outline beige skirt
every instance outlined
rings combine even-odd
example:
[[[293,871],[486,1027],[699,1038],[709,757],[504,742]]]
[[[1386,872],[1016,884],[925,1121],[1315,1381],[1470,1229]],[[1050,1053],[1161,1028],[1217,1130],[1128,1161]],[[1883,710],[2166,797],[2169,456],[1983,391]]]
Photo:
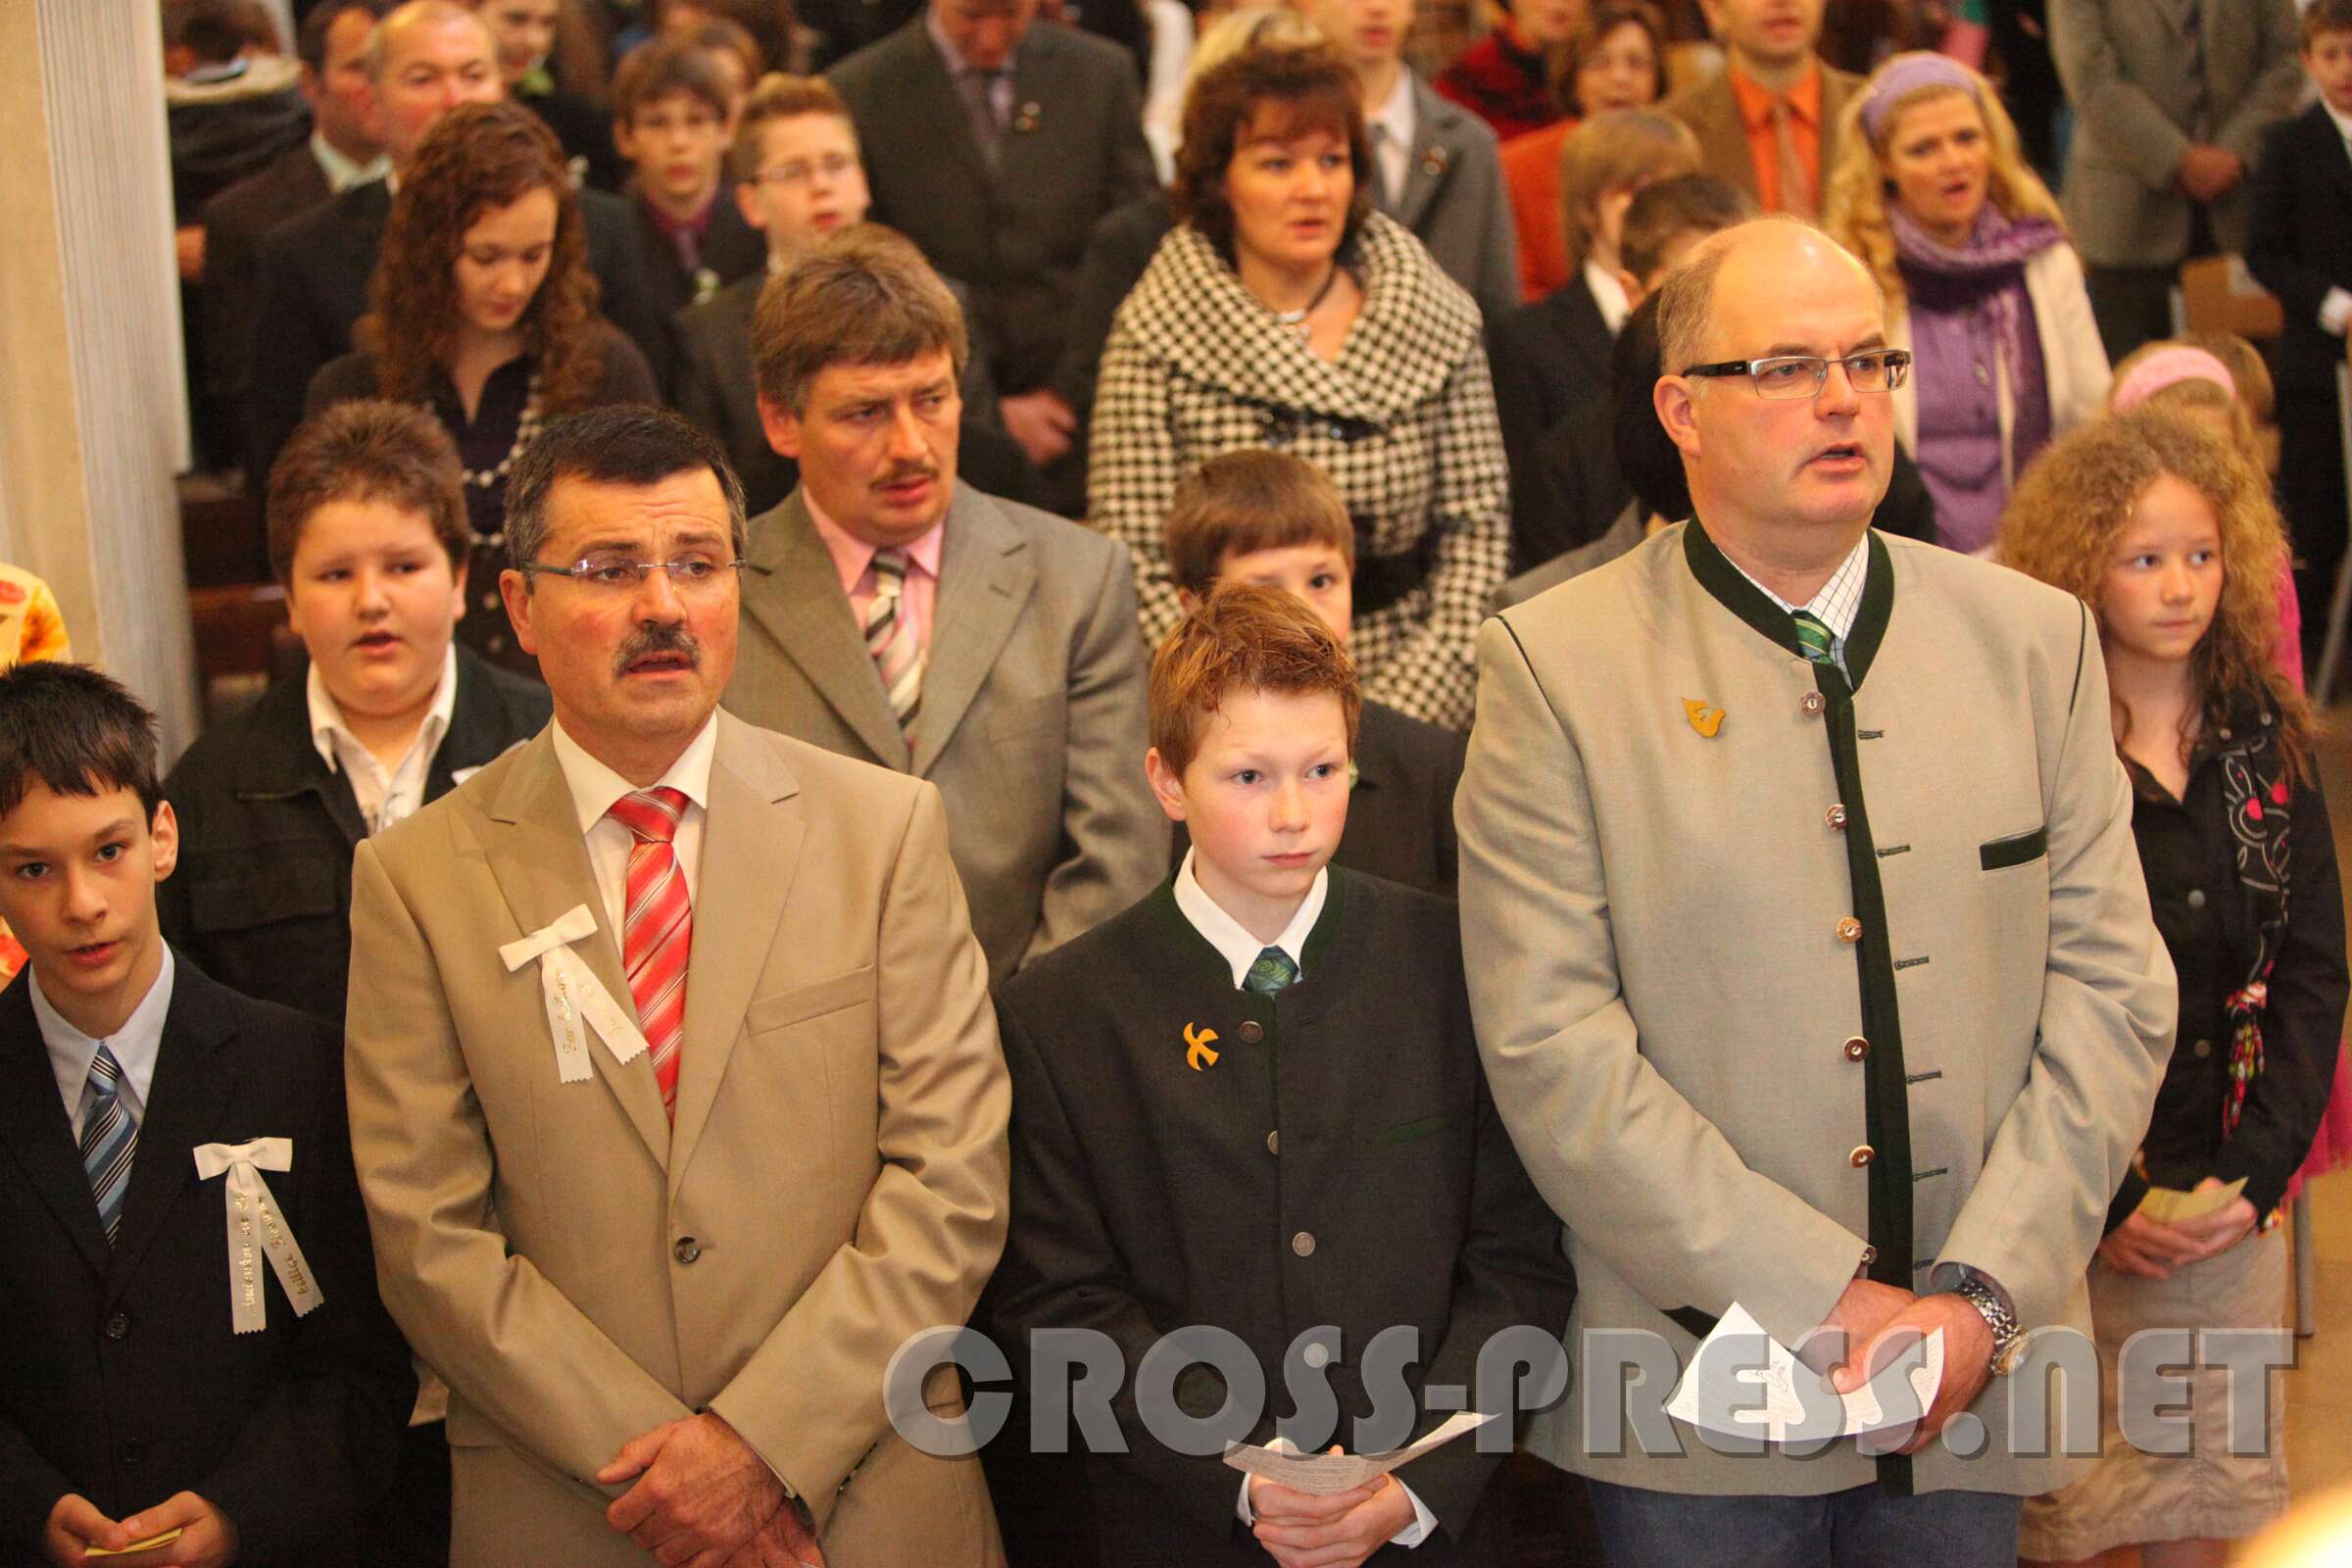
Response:
[[[2280,1328],[2284,1323],[2288,1256],[2283,1226],[2158,1281],[2115,1272],[2094,1258],[2087,1278],[2101,1370],[2101,1456],[2083,1479],[2025,1504],[2019,1556],[2044,1562],[2082,1559],[2119,1545],[2187,1539],[2237,1540],[2253,1535],[2284,1514],[2287,1507],[2282,1371],[2270,1373],[2267,1452],[2248,1456],[2229,1451],[2227,1369],[2200,1362],[2185,1375],[2193,1445],[2185,1455],[2153,1455],[2140,1452],[2121,1438],[2117,1416],[2117,1367],[2120,1348],[2134,1333],[2153,1328]]]

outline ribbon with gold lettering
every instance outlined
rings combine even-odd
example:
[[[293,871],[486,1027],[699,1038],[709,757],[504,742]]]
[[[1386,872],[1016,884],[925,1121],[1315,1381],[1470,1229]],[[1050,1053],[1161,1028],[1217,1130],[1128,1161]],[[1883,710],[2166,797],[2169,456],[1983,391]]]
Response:
[[[631,1016],[619,1008],[588,964],[569,949],[570,944],[597,933],[597,920],[582,903],[546,927],[498,949],[510,973],[536,959],[561,1081],[567,1083],[586,1081],[592,1077],[582,1023],[602,1037],[617,1061],[625,1065],[650,1047]]]
[[[266,1326],[266,1297],[261,1274],[262,1258],[267,1257],[298,1318],[320,1305],[324,1298],[280,1207],[261,1172],[291,1170],[293,1145],[288,1138],[260,1138],[236,1145],[214,1143],[197,1147],[193,1152],[200,1181],[226,1174],[224,1188],[233,1331],[238,1334],[261,1332]]]

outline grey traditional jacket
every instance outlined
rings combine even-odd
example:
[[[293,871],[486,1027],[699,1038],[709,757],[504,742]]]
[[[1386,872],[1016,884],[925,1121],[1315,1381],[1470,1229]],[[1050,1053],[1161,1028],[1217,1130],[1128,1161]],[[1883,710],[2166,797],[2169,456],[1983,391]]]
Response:
[[[1490,619],[1480,635],[1480,706],[1458,801],[1465,960],[1487,1072],[1528,1169],[1564,1223],[1581,1289],[1566,1340],[1583,1389],[1591,1331],[1653,1330],[1682,1357],[1735,1300],[1788,1346],[1818,1326],[1855,1274],[1925,1292],[1972,1266],[2007,1290],[2026,1328],[2090,1327],[2084,1271],[2151,1106],[2175,1027],[2175,974],[2149,916],[2096,635],[2082,604],[2001,567],[1873,533],[1863,602],[1843,652],[1852,680],[1803,658],[1790,621],[1690,522],[1664,529],[1629,555]],[[1530,1445],[1563,1466],[1608,1481],[1682,1493],[1812,1494],[1870,1483],[1874,1462],[1845,1441],[1813,1457],[1724,1455],[1677,1423],[1683,1456],[1600,1451],[1572,1397],[1535,1426]],[[1973,1407],[1992,1438],[1967,1461],[1938,1442],[1913,1460],[1877,1461],[1887,1487],[2036,1494],[2067,1480],[2075,1463],[2012,1456],[2008,1379],[1994,1378]]]

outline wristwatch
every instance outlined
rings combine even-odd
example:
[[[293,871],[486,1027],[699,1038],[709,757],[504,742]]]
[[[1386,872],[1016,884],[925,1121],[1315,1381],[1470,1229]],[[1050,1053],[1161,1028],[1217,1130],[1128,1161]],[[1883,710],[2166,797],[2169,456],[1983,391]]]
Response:
[[[1952,1289],[1982,1314],[1992,1336],[1993,1347],[1989,1370],[1997,1376],[2011,1373],[2020,1359],[2024,1344],[2024,1335],[2013,1310],[2000,1293],[1981,1278],[1970,1275],[1962,1278]]]

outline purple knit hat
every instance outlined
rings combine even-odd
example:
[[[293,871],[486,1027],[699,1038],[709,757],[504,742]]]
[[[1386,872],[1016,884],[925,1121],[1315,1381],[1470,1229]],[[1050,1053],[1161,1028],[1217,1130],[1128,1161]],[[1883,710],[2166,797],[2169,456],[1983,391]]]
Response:
[[[1885,123],[1895,105],[1912,93],[1928,87],[1949,87],[1977,98],[1983,84],[1973,73],[1946,55],[1932,51],[1913,51],[1892,56],[1882,65],[1867,87],[1860,115],[1862,126],[1873,143],[1878,143]]]

